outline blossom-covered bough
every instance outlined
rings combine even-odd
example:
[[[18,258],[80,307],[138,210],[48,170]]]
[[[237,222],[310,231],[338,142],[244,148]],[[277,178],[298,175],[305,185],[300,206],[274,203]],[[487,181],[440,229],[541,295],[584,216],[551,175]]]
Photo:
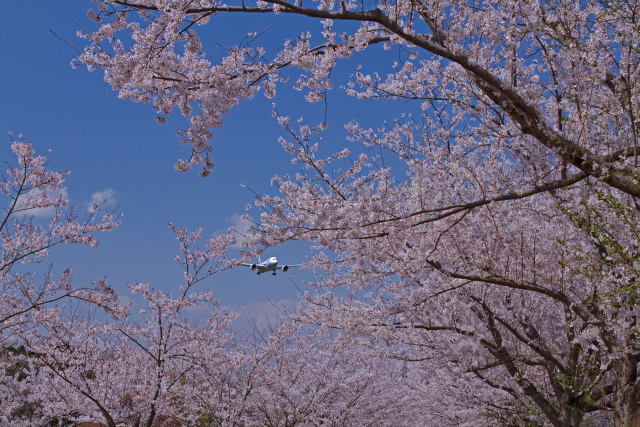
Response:
[[[117,315],[118,311],[116,295],[104,280],[96,281],[92,288],[76,288],[71,281],[71,270],[66,269],[56,278],[51,268],[42,271],[44,279],[39,281],[34,270],[27,267],[41,263],[53,247],[63,244],[76,244],[92,247],[99,245],[94,235],[99,232],[108,231],[117,227],[118,223],[110,213],[98,218],[99,208],[96,204],[83,222],[69,206],[64,194],[63,182],[67,173],[47,170],[45,156],[36,154],[30,142],[12,139],[11,148],[17,159],[17,163],[8,169],[0,184],[0,193],[4,196],[0,230],[2,245],[0,255],[0,288],[2,295],[0,306],[0,341],[9,346],[17,330],[22,330],[31,321],[35,311],[40,311],[66,299],[72,299],[95,304]]]
[[[249,241],[274,245],[290,239],[307,240],[324,249],[310,264],[327,272],[320,294],[309,296],[310,306],[298,315],[308,323],[333,327],[383,349],[391,357],[414,361],[423,372],[426,392],[442,423],[463,424],[479,411],[491,422],[577,425],[586,420],[630,426],[640,423],[640,398],[637,270],[640,112],[640,5],[635,1],[361,1],[268,1],[220,3],[208,0],[98,0],[93,16],[101,28],[86,36],[91,43],[79,59],[91,68],[104,68],[106,81],[124,98],[152,103],[161,120],[176,107],[190,120],[181,137],[192,149],[189,158],[176,164],[178,171],[202,163],[204,176],[211,168],[209,139],[225,113],[261,90],[269,97],[275,96],[277,86],[298,69],[293,85],[306,93],[307,101],[317,101],[334,86],[334,64],[359,52],[376,56],[380,70],[357,69],[343,86],[347,95],[365,99],[412,99],[421,110],[408,106],[407,114],[392,113],[395,120],[372,129],[353,121],[346,124],[358,156],[344,171],[339,168],[349,161],[349,149],[320,159],[314,139],[319,129],[302,124],[297,129],[285,116],[279,119],[290,135],[281,142],[303,167],[297,177],[277,179],[282,196],[259,199],[267,211]],[[321,20],[323,31],[305,33],[279,47],[236,46],[214,65],[206,57],[198,29],[231,13],[271,15],[286,14]],[[386,166],[390,159],[404,163],[405,176]],[[379,44],[398,51],[386,63]],[[351,289],[348,298],[332,292],[337,286]],[[342,20],[358,23],[342,27]]]

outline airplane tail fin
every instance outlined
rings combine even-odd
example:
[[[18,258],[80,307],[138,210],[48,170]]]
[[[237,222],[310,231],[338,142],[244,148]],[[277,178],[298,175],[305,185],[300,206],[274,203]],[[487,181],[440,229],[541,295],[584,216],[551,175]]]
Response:
[[[263,263],[262,262],[259,254],[258,258],[259,260],[259,264]]]

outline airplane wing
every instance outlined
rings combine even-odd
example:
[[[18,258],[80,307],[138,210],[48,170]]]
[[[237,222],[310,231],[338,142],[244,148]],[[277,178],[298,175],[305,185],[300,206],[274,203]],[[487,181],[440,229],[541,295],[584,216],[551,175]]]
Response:
[[[243,266],[248,267],[252,270],[257,270],[258,273],[264,273],[262,272],[266,271],[265,266],[261,264],[251,263],[241,263],[240,266]]]
[[[263,265],[254,263],[242,263],[239,265],[251,268],[253,270],[255,270],[257,268],[258,270],[262,270],[264,267]]]
[[[284,265],[279,265],[274,268],[279,269],[285,271],[290,268],[295,267],[297,267],[305,265],[305,264],[288,264]]]

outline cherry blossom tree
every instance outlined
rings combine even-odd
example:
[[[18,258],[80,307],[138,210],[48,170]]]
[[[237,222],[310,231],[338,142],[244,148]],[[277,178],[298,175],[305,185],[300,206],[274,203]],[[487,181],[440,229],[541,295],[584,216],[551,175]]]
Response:
[[[36,155],[31,143],[21,140],[13,140],[10,147],[17,158],[16,167],[10,167],[1,181],[0,193],[6,197],[0,228],[2,243],[0,255],[0,287],[2,298],[0,305],[0,339],[4,346],[9,345],[16,332],[28,327],[34,311],[38,311],[67,299],[89,302],[102,307],[117,315],[116,295],[103,279],[95,282],[93,287],[75,288],[71,281],[71,270],[66,269],[56,278],[51,268],[43,271],[44,280],[38,280],[34,269],[29,267],[43,262],[52,248],[62,244],[76,244],[92,247],[99,245],[94,233],[115,229],[118,224],[111,214],[98,218],[100,206],[92,205],[89,217],[82,221],[68,205],[63,185],[67,173],[47,170],[46,156]]]
[[[386,358],[374,357],[347,337],[337,337],[317,329],[300,328],[288,322],[251,344],[234,335],[228,327],[236,315],[223,309],[209,292],[195,292],[194,285],[236,263],[223,257],[228,246],[235,242],[232,234],[215,236],[202,248],[194,247],[200,236],[200,229],[193,233],[173,226],[182,251],[176,259],[184,269],[184,281],[177,298],[141,283],[131,286],[132,293],[141,295],[147,307],[138,312],[140,319],[133,315],[118,322],[101,320],[83,313],[72,316],[53,309],[44,316],[38,316],[39,327],[22,332],[21,337],[27,350],[13,359],[22,362],[21,369],[0,384],[3,422],[18,425],[78,423],[95,423],[108,426],[127,425],[387,425],[417,422],[415,407],[423,402],[410,394],[403,362],[389,363]],[[206,322],[198,322],[190,311],[204,305],[211,314]]]
[[[6,419],[27,424],[63,419],[76,422],[101,422],[111,426],[126,424],[151,426],[160,423],[183,422],[189,424],[199,423],[206,414],[202,409],[203,404],[220,419],[233,423],[233,406],[221,399],[196,398],[196,394],[202,382],[215,382],[219,392],[229,373],[227,367],[242,363],[231,348],[231,336],[226,329],[235,316],[222,310],[209,292],[193,293],[192,286],[229,266],[222,256],[233,238],[228,235],[211,238],[204,247],[191,248],[200,238],[201,229],[191,233],[171,225],[178,239],[181,251],[175,260],[184,267],[184,281],[177,299],[142,282],[131,286],[132,294],[141,294],[146,306],[140,310],[141,321],[130,315],[115,322],[88,315],[85,311],[65,313],[59,310],[52,311],[46,316],[38,316],[38,327],[21,331],[20,337],[29,353],[22,356],[28,368],[21,377],[15,376],[5,386],[5,398],[14,405],[4,404]],[[190,310],[206,304],[213,305],[212,313],[206,323],[195,327],[185,314]]]
[[[125,313],[126,308],[118,303],[117,295],[105,280],[98,280],[88,287],[73,286],[70,269],[65,269],[57,278],[52,266],[48,268],[37,268],[46,258],[52,248],[62,244],[74,244],[94,247],[98,245],[95,233],[115,229],[119,225],[110,213],[99,218],[100,205],[92,205],[89,216],[82,221],[69,205],[63,185],[67,173],[48,170],[45,155],[36,155],[31,143],[21,137],[11,141],[11,149],[18,163],[10,167],[2,178],[0,192],[5,198],[0,233],[1,240],[0,265],[0,370],[6,374],[1,378],[3,416],[14,410],[30,410],[22,400],[16,407],[8,402],[15,402],[16,395],[7,392],[6,384],[23,381],[34,353],[25,347],[24,334],[37,329],[42,320],[59,316],[63,307],[71,301],[105,311],[112,317],[117,318]]]
[[[266,210],[246,244],[270,246],[292,239],[312,241],[320,251],[309,266],[326,271],[299,320],[336,329],[419,366],[432,386],[424,392],[440,404],[441,423],[470,423],[474,412],[493,420],[571,425],[612,417],[615,425],[630,426],[640,423],[640,353],[636,275],[638,177],[640,6],[636,1],[414,1],[326,2],[273,0],[224,4],[206,0],[99,0],[91,15],[101,26],[86,37],[90,43],[80,60],[90,68],[103,68],[106,80],[123,98],[152,103],[161,121],[177,106],[190,123],[180,134],[191,147],[190,157],[175,164],[179,171],[201,163],[203,176],[209,174],[212,131],[232,107],[262,91],[268,97],[275,97],[277,85],[292,81],[310,102],[322,100],[339,78],[332,71],[340,59],[352,65],[356,54],[375,56],[377,69],[357,68],[341,82],[346,95],[362,99],[408,100],[405,113],[392,112],[394,120],[371,129],[355,120],[345,124],[354,145],[322,158],[316,138],[325,125],[294,124],[286,115],[277,118],[289,135],[280,141],[302,168],[296,175],[276,178],[280,196],[262,196],[257,204]],[[306,32],[278,47],[239,44],[214,65],[208,60],[197,28],[234,13],[270,15],[285,14],[320,20],[323,29],[317,33]],[[395,52],[386,56],[378,45]]]
[[[402,361],[391,361],[372,352],[345,336],[334,335],[322,328],[294,327],[286,322],[283,327],[268,336],[265,340],[264,349],[270,348],[269,357],[264,359],[252,398],[250,425],[328,425],[332,426],[353,425],[400,425],[427,424],[431,419],[419,410],[424,403],[412,388],[406,363]],[[255,354],[266,354],[263,350]]]

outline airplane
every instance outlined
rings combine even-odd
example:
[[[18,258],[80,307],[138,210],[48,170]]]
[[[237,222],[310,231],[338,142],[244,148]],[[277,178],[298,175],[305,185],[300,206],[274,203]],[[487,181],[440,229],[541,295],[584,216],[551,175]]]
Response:
[[[260,261],[260,257],[258,263],[242,263],[241,266],[245,266],[250,268],[252,270],[257,270],[257,275],[270,271],[272,271],[272,275],[276,275],[276,270],[280,269],[284,272],[288,270],[291,267],[297,267],[303,264],[287,265],[278,265],[278,261],[277,257],[271,257],[264,261]]]

